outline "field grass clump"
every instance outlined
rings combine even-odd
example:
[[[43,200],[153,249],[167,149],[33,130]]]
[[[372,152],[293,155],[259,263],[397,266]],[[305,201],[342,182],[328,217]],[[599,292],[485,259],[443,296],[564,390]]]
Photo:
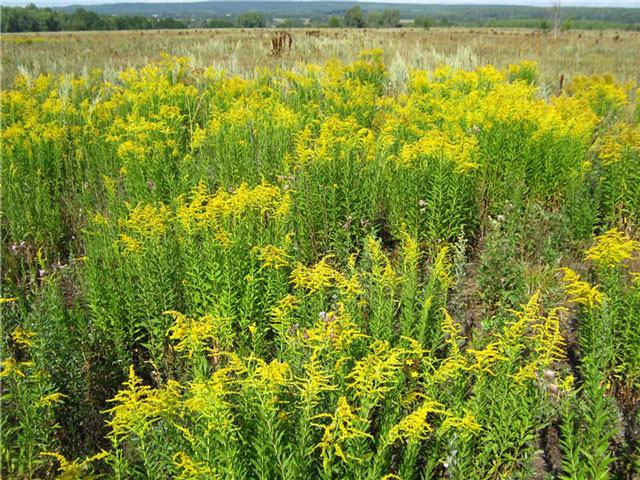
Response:
[[[633,478],[640,464],[640,242],[640,138],[634,84],[618,84],[612,76],[575,77],[559,94],[548,96],[537,87],[537,65],[529,61],[503,68],[408,70],[401,89],[376,49],[362,51],[355,62],[300,65],[292,70],[262,68],[246,79],[214,69],[192,69],[187,58],[169,56],[106,81],[99,70],[83,76],[17,76],[12,87],[2,92],[3,151],[2,172],[2,471],[15,478],[168,478],[201,479]]]

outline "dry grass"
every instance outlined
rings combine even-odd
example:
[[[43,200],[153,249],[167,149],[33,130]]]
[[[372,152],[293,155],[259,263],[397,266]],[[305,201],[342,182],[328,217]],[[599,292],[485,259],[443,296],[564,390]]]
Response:
[[[56,74],[72,72],[78,74],[97,68],[102,69],[108,77],[127,67],[140,66],[159,58],[161,53],[192,57],[194,68],[212,66],[238,75],[250,75],[256,67],[289,68],[299,62],[323,63],[334,57],[346,62],[352,61],[361,49],[381,47],[385,50],[387,63],[396,67],[433,69],[443,63],[459,68],[470,68],[489,63],[499,67],[522,60],[539,61],[542,81],[551,86],[557,85],[561,73],[569,78],[573,75],[611,72],[621,81],[640,81],[640,33],[611,31],[578,31],[566,32],[556,39],[537,31],[509,29],[471,29],[451,28],[426,31],[415,29],[391,30],[320,30],[318,35],[308,35],[309,30],[292,30],[293,50],[278,56],[271,55],[272,30],[205,30],[16,34],[2,35],[2,87],[9,86],[18,70],[34,75],[48,72]],[[31,43],[19,40],[26,38],[38,39]]]

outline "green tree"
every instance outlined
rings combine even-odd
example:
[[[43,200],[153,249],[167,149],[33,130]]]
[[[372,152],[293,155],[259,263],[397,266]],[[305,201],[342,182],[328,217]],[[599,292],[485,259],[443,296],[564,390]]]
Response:
[[[183,29],[187,26],[181,21],[168,17],[158,20],[156,27],[160,29]]]
[[[433,25],[434,23],[433,19],[426,17],[421,16],[417,16],[414,22],[414,26],[419,27],[426,29],[430,29]]]
[[[539,27],[542,32],[546,35],[549,33],[550,27],[549,22],[546,20],[542,20]]]
[[[280,25],[282,28],[301,28],[305,26],[304,22],[300,19],[298,18],[288,18],[283,21]]]
[[[575,16],[571,16],[564,21],[561,26],[561,31],[567,31],[572,29],[573,27],[573,22],[575,18]]]
[[[393,8],[385,9],[382,15],[382,27],[394,28],[400,26],[400,10]]]
[[[360,6],[356,5],[346,11],[344,18],[344,22],[347,27],[356,28],[360,28],[364,27],[364,19],[362,10]]]
[[[266,26],[266,23],[264,15],[258,12],[254,11],[249,11],[242,14],[238,15],[237,20],[237,26],[241,28],[262,28]]]
[[[339,17],[335,15],[332,15],[329,19],[328,27],[331,28],[338,28],[341,26],[341,22]]]
[[[367,19],[366,23],[368,27],[376,28],[378,27],[382,27],[383,25],[383,15],[379,12],[375,11],[371,11],[367,13]]]
[[[226,20],[217,18],[212,18],[214,19],[210,19],[205,25],[204,28],[233,28],[234,24]]]

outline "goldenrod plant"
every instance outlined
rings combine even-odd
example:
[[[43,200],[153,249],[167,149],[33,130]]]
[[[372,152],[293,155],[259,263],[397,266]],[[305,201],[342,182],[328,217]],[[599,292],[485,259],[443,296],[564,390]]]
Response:
[[[537,63],[523,62],[505,67],[407,69],[401,89],[381,49],[367,49],[351,61],[256,69],[251,75],[235,76],[216,68],[194,69],[189,58],[165,55],[150,63],[114,74],[18,76],[1,95],[2,133],[2,374],[2,474],[9,478],[224,479],[362,479],[635,478],[638,465],[640,378],[640,246],[638,242],[640,151],[635,87],[607,75],[571,78],[567,89],[550,96],[540,89]]]

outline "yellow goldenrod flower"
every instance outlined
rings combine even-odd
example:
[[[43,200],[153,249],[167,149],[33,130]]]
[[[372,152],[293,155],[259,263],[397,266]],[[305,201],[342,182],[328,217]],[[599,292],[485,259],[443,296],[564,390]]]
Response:
[[[453,427],[459,430],[464,437],[475,435],[483,429],[472,413],[465,409],[465,415],[462,417],[458,417],[450,416],[446,418],[440,428],[439,432],[446,432]]]
[[[320,400],[320,394],[323,392],[336,390],[337,387],[332,383],[333,377],[330,371],[323,367],[318,357],[318,351],[314,350],[311,357],[304,366],[305,376],[297,380],[300,397],[306,406],[315,406]]]
[[[271,244],[261,248],[256,246],[252,251],[258,253],[258,258],[264,263],[258,271],[262,271],[265,268],[271,267],[277,270],[282,267],[286,267],[290,265],[289,260],[292,258],[282,249]]]
[[[601,141],[598,148],[598,155],[604,166],[607,166],[618,163],[622,160],[622,156],[624,151],[624,144],[621,140],[620,137],[611,133],[607,133]]]
[[[614,227],[603,235],[595,237],[595,243],[586,252],[586,258],[606,267],[615,267],[621,264],[625,260],[632,259],[635,251],[640,251],[640,243],[631,239]]]
[[[138,204],[130,213],[126,220],[121,219],[119,222],[122,228],[143,238],[155,238],[163,235],[168,229],[171,216],[169,209],[165,205],[155,206],[151,204],[142,205]]]
[[[350,387],[354,390],[354,398],[364,396],[381,400],[384,398],[384,394],[393,388],[392,384],[392,380],[405,364],[402,356],[407,352],[403,349],[397,348],[391,348],[388,342],[377,340],[370,347],[371,353],[363,359],[356,362],[348,377],[351,381]]]
[[[117,438],[126,438],[133,434],[142,437],[152,425],[158,421],[164,414],[179,414],[182,394],[181,387],[177,382],[170,380],[165,387],[158,389],[152,389],[148,386],[142,385],[142,379],[136,376],[133,366],[130,366],[129,379],[122,384],[127,388],[118,392],[116,396],[108,401],[117,403],[117,405],[107,411],[112,417],[107,423],[111,429],[110,435]]]
[[[5,359],[5,360],[1,362],[3,369],[0,373],[0,377],[6,377],[14,373],[19,376],[25,377],[25,374],[18,368],[22,363],[16,361],[13,357],[9,357]]]
[[[20,326],[17,326],[12,333],[12,338],[15,343],[22,346],[31,348],[34,344],[32,339],[35,335],[35,333],[27,331]]]
[[[329,465],[333,454],[345,461],[354,460],[361,463],[362,459],[352,456],[344,451],[345,444],[350,440],[361,438],[373,438],[370,434],[366,433],[362,428],[368,424],[368,420],[358,417],[355,413],[345,397],[341,396],[338,400],[337,408],[333,414],[324,413],[315,416],[314,419],[318,419],[325,418],[329,420],[327,425],[316,423],[312,423],[312,425],[322,429],[323,433],[321,441],[313,448],[313,452],[319,448],[325,470]]]
[[[220,432],[228,436],[232,435],[236,430],[231,402],[227,398],[233,394],[238,382],[234,377],[234,368],[223,368],[215,371],[207,381],[196,381],[190,384],[182,406],[196,415],[199,420],[205,423],[207,431]],[[186,437],[192,437],[191,433],[187,430],[182,430]]]
[[[207,352],[213,352],[215,347],[225,347],[230,346],[233,341],[234,335],[231,320],[227,318],[208,315],[196,320],[176,311],[168,311],[163,313],[173,316],[175,323],[168,331],[170,335],[170,339],[178,341],[174,348],[179,352],[185,352],[189,359],[195,355]]]
[[[429,399],[425,399],[423,403],[414,411],[402,419],[398,424],[391,428],[390,435],[390,441],[394,442],[397,439],[401,438],[406,441],[413,441],[424,440],[434,428],[428,423],[428,416],[435,413],[443,415],[451,415],[444,409],[444,405]]]
[[[568,375],[560,385],[563,391],[567,393],[569,393],[573,391],[574,387],[575,378],[571,375]]]
[[[508,360],[505,356],[501,355],[502,346],[500,342],[492,342],[482,350],[467,349],[467,353],[475,355],[475,361],[476,362],[463,369],[468,370],[473,370],[481,372],[486,372],[492,375],[496,374],[491,368],[496,362]]]
[[[122,249],[123,254],[136,253],[142,251],[143,247],[142,243],[126,234],[119,235],[119,240],[115,243],[122,245],[123,251]]]
[[[563,267],[558,270],[564,272],[564,277],[563,279],[565,291],[569,297],[569,303],[578,303],[584,305],[590,309],[600,308],[603,301],[603,296],[601,292],[599,292],[597,286],[591,286],[586,282],[580,280],[580,276],[575,272],[569,268]]]
[[[196,462],[184,452],[178,452],[173,457],[173,464],[181,471],[180,475],[176,478],[181,480],[206,479],[216,480],[222,478],[216,471],[215,469],[208,467],[202,462]]]
[[[290,280],[297,288],[301,287],[307,289],[309,295],[322,290],[332,287],[345,288],[348,283],[344,275],[330,266],[326,261],[332,256],[326,256],[319,262],[311,267],[306,267],[299,262],[296,268],[291,272]]]
[[[103,450],[95,455],[86,458],[85,460],[81,461],[77,459],[70,462],[61,454],[54,452],[41,452],[41,455],[53,457],[60,463],[58,470],[61,474],[58,478],[80,479],[85,478],[89,464],[95,461],[100,460],[109,456],[108,452]]]
[[[346,312],[343,303],[338,303],[336,312],[328,312],[323,319],[319,319],[314,327],[302,332],[298,331],[298,335],[305,344],[314,349],[327,349],[342,352],[348,349],[356,340],[367,338],[353,321],[351,315]],[[325,319],[330,319],[330,322],[326,322]]]
[[[236,217],[252,211],[265,215],[271,215],[276,219],[283,217],[287,214],[290,201],[289,192],[282,193],[279,188],[264,182],[251,189],[245,182],[232,192],[219,188],[215,194],[207,193],[206,184],[201,181],[190,193],[179,197],[175,216],[178,223],[185,232],[191,233],[200,229],[209,227],[220,228],[220,222],[227,218]]]
[[[462,329],[460,324],[455,322],[445,308],[441,308],[444,315],[441,328],[444,335],[445,333],[445,340],[451,347],[453,353],[457,353],[459,349],[457,342],[457,339]]]
[[[292,378],[292,373],[288,364],[275,359],[268,363],[261,359],[255,359],[255,367],[251,375],[247,380],[248,384],[259,389],[273,392],[277,391],[280,387],[288,385]]]
[[[39,404],[42,406],[50,406],[54,404],[59,403],[62,399],[67,397],[68,396],[61,393],[53,393],[40,398]]]
[[[271,315],[272,319],[277,323],[284,324],[291,314],[293,312],[299,308],[298,305],[300,302],[298,298],[291,294],[287,294],[286,296],[277,302],[276,306],[272,308]]]

